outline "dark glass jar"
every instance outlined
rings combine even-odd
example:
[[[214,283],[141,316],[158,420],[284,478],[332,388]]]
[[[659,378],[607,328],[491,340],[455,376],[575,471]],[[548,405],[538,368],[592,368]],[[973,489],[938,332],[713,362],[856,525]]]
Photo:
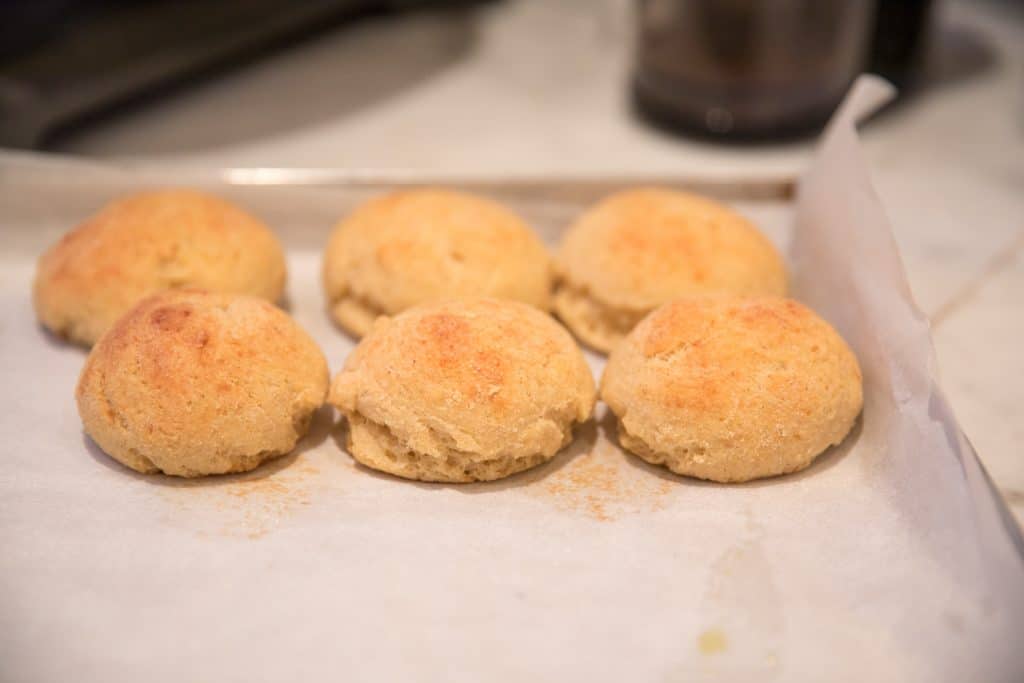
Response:
[[[909,89],[919,85],[923,70],[923,64],[928,46],[928,38],[933,4],[932,0],[878,0],[873,32],[870,70],[888,79],[901,89]]]
[[[874,3],[868,0],[637,0],[635,65],[633,84],[635,102],[642,113],[660,123],[693,133],[724,139],[764,139],[788,137],[822,127],[866,62]]]

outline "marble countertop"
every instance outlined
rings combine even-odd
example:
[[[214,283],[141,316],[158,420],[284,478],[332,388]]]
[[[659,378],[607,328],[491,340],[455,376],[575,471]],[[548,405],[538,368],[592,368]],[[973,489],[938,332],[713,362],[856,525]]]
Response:
[[[258,63],[133,110],[57,142],[54,151],[103,158],[131,159],[174,166],[291,166],[408,169],[423,174],[625,176],[682,175],[716,178],[783,177],[797,174],[811,153],[809,142],[750,148],[717,146],[665,136],[634,119],[624,91],[629,67],[629,2],[625,0],[508,0],[471,8],[367,20],[329,34]],[[965,430],[1020,520],[1024,520],[1024,371],[1022,301],[1024,288],[1024,5],[987,0],[939,3],[940,39],[930,63],[930,84],[920,94],[868,124],[863,134],[877,189],[887,206],[919,305],[931,316],[944,384]]]

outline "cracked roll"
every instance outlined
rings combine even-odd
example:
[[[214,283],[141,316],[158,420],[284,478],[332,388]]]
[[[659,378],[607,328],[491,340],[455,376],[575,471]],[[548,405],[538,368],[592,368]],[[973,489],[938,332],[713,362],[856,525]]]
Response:
[[[651,464],[663,465],[679,474],[721,482],[739,482],[802,470],[829,446],[841,443],[853,427],[862,407],[862,380],[858,362],[846,343],[830,325],[802,304],[783,298],[743,298],[727,296],[688,297],[664,305],[645,318],[612,352],[601,381],[601,396],[618,419],[619,444]]]
[[[142,300],[114,325],[92,348],[80,377],[76,394],[78,408],[86,433],[111,457],[136,471],[189,477],[251,470],[263,462],[291,451],[308,429],[313,415],[325,398],[329,378],[324,356],[314,341],[283,311],[259,298],[191,290],[167,290]]]
[[[264,224],[227,201],[198,191],[177,189],[139,192],[114,201],[66,235],[39,258],[33,292],[34,304],[40,322],[54,333],[86,346],[93,344],[122,314],[143,297],[159,290],[190,287],[256,296],[275,302],[282,296],[286,276],[285,257],[279,242]]]
[[[588,420],[595,402],[595,386],[589,367],[571,335],[553,319],[534,308],[518,302],[483,298],[458,300],[415,307],[393,318],[381,317],[351,355],[331,385],[328,401],[338,407],[348,420],[347,449],[355,459],[366,466],[408,479],[441,482],[466,482],[498,479],[546,462],[571,441],[574,424]]]
[[[324,257],[323,278],[330,314],[339,325],[355,336],[365,335],[378,315],[394,315],[417,304],[455,298],[480,296],[522,301],[545,311],[549,310],[551,279],[550,257],[544,245],[518,216],[491,200],[459,192],[434,189],[419,189],[394,192],[369,200],[337,225],[330,237]]]
[[[711,293],[728,293],[749,295],[785,295],[786,273],[781,257],[770,241],[742,216],[722,204],[697,195],[664,189],[636,189],[616,193],[601,201],[577,219],[565,235],[555,262],[556,282],[553,300],[554,311],[581,340],[596,350],[608,352],[650,311],[662,304],[684,295]]]

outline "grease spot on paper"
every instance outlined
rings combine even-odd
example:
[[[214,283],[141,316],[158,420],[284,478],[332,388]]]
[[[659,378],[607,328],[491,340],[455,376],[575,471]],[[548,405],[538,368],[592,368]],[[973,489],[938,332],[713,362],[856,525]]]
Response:
[[[746,530],[711,563],[701,605],[701,621],[710,626],[698,636],[698,649],[703,655],[724,652],[728,644],[728,658],[705,660],[717,671],[721,665],[738,672],[763,671],[766,677],[774,677],[778,671],[784,626],[782,603],[774,579],[774,569],[762,544],[764,532],[751,511],[746,509]]]
[[[697,640],[697,646],[701,654],[708,655],[718,654],[725,651],[728,646],[728,640],[725,633],[718,629],[708,629],[701,633]]]

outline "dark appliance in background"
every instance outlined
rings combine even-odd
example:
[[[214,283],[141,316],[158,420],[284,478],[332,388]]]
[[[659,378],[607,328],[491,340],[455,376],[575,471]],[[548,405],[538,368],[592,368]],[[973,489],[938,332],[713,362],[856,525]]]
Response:
[[[869,71],[884,76],[902,90],[916,88],[922,79],[929,32],[932,22],[932,0],[877,0],[877,4],[872,37]]]
[[[864,70],[881,74],[903,87],[913,84],[920,66],[930,18],[931,0],[637,0],[633,97],[639,113],[660,126],[675,131],[725,141],[777,140],[817,132],[828,120],[855,77]]]
[[[634,101],[644,116],[674,131],[725,140],[775,139],[816,130],[826,121],[854,76],[867,68],[905,87],[914,83],[927,35],[932,0],[636,0],[636,53],[633,86]],[[296,41],[361,16],[427,6],[470,4],[472,0],[0,0],[0,147],[39,148],[55,134],[111,112],[118,107],[264,55]]]
[[[428,5],[461,4],[449,0],[0,0],[0,147],[39,148],[53,134],[132,101],[258,57],[313,34],[367,14],[405,10]]]

